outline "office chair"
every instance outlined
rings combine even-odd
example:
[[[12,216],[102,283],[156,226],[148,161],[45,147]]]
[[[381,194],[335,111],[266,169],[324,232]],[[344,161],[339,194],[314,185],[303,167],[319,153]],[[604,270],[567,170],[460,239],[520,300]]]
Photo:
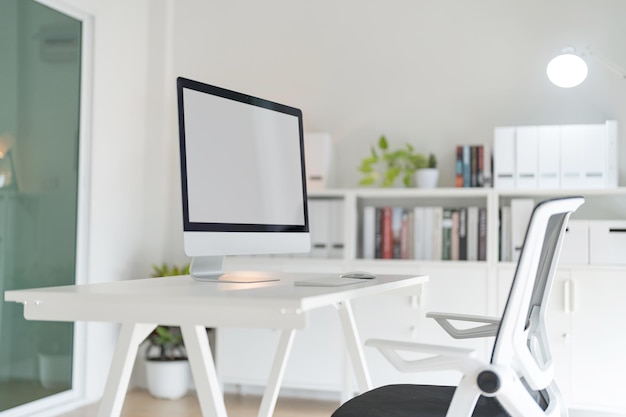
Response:
[[[581,197],[568,197],[541,202],[535,207],[531,217],[507,302],[501,319],[477,316],[451,315],[440,313],[429,314],[454,338],[463,338],[496,336],[491,357],[488,362],[477,358],[474,351],[469,349],[375,339],[367,340],[366,345],[375,347],[400,371],[407,372],[459,370],[463,375],[457,387],[403,384],[379,387],[355,397],[345,403],[333,413],[332,417],[533,417],[567,417],[568,413],[561,395],[554,381],[554,368],[548,344],[545,323],[546,308],[560,252],[563,237],[569,217],[585,200]],[[399,352],[421,352],[431,356],[421,359],[409,360],[402,357]],[[450,322],[458,320],[477,323],[472,329],[458,329]]]

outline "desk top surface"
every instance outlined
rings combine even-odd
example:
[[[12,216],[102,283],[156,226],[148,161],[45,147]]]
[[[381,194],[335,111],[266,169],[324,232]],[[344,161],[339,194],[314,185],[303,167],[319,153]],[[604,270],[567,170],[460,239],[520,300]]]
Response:
[[[327,277],[333,274],[281,273],[275,275],[281,280],[249,284],[204,282],[197,281],[188,276],[140,279],[123,281],[9,291],[5,292],[5,300],[23,303],[27,319],[123,321],[129,314],[144,322],[149,317],[162,322],[164,317],[181,318],[202,314],[208,317],[242,310],[253,311],[274,310],[283,315],[293,312],[298,315],[314,309],[361,297],[395,291],[411,291],[427,281],[428,277],[424,275],[379,275],[374,279],[366,279],[361,283],[337,287],[317,286],[297,286],[294,281]]]
[[[296,281],[328,277],[334,275],[326,273],[278,273],[274,275],[281,280],[255,283],[222,283],[197,281],[188,276],[153,278],[101,283],[40,288],[11,291],[5,293],[5,301],[26,302],[74,302],[80,300],[87,302],[109,302],[113,301],[117,304],[128,302],[135,304],[189,303],[234,305],[241,304],[246,306],[281,305],[296,307],[306,310],[324,305],[354,298],[413,287],[427,281],[428,277],[424,275],[379,275],[374,279],[365,279],[356,284],[335,287],[327,286],[296,286]]]

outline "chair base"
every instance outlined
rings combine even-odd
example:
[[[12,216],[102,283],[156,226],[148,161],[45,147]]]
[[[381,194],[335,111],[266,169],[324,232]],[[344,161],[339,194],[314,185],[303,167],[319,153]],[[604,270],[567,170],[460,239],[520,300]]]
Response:
[[[445,417],[456,387],[452,386],[439,386],[400,384],[398,385],[389,385],[374,389],[356,397],[346,402],[333,413],[332,417]],[[481,396],[471,417],[511,417],[503,409],[495,398]]]

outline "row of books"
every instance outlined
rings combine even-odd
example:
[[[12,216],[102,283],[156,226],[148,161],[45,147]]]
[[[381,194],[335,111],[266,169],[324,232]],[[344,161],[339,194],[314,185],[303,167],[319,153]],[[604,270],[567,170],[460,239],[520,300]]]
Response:
[[[362,241],[362,258],[368,259],[456,260],[479,261],[486,260],[487,217],[485,208],[472,206],[456,208],[419,206],[410,208],[385,206],[385,207],[368,206],[363,208]]]
[[[456,187],[490,187],[492,175],[492,159],[489,145],[457,145],[456,150],[456,160],[455,183]]]

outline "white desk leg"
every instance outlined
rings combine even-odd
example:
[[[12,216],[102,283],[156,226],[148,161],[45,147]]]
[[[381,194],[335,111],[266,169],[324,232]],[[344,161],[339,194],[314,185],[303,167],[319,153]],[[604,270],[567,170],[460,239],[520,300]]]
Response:
[[[186,349],[189,359],[196,390],[203,417],[226,417],[227,415],[222,392],[217,377],[215,365],[212,356],[208,338],[205,327],[200,325],[182,325],[181,327]]]
[[[346,345],[353,367],[359,391],[362,393],[372,389],[372,384],[368,369],[365,360],[361,342],[357,330],[351,305],[349,301],[345,301],[340,303],[336,306],[338,311],[344,334]]]
[[[120,415],[131,374],[139,346],[144,339],[155,329],[156,325],[152,324],[122,323],[116,346],[111,367],[103,395],[98,412],[98,417],[117,417]]]
[[[268,380],[267,384],[259,410],[258,417],[272,417],[276,403],[283,377],[288,357],[290,353],[295,333],[294,329],[282,331],[271,371]]]

